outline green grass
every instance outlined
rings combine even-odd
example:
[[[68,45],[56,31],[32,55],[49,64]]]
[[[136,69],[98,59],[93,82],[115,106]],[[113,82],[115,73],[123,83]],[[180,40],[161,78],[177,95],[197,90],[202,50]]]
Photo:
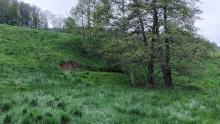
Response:
[[[204,60],[203,65],[203,70],[199,77],[191,78],[182,76],[180,77],[174,77],[176,84],[184,83],[184,85],[177,85],[174,90],[159,89],[137,89],[130,87],[128,78],[126,74],[91,71],[92,70],[98,70],[106,66],[104,62],[94,58],[83,56],[77,49],[77,43],[80,39],[80,37],[64,34],[41,31],[29,29],[24,29],[10,26],[0,25],[0,123],[7,124],[70,124],[74,123],[81,124],[170,124],[216,124],[220,123],[220,64],[219,52],[215,52],[211,58]],[[73,60],[78,62],[82,67],[76,70],[63,70],[59,68],[59,64],[69,60]]]

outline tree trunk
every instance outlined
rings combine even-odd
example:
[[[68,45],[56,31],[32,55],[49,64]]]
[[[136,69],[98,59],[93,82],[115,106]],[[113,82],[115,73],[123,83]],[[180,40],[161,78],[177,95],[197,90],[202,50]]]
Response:
[[[147,69],[148,68],[147,72],[149,73],[147,73],[148,83],[150,87],[154,87],[155,86],[154,77],[154,58],[155,52],[154,54],[155,50],[155,43],[158,39],[159,35],[159,21],[158,14],[157,5],[156,7],[157,0],[153,0],[154,11],[153,16],[153,27],[152,29],[154,37],[153,36],[152,41],[150,45],[149,58],[148,64],[147,67],[148,65]]]
[[[172,74],[171,70],[172,72],[170,65],[170,48],[169,37],[166,37],[165,39],[165,43],[164,58],[164,65],[162,67],[164,79],[165,86],[169,88],[172,88],[173,87],[172,78]],[[167,7],[164,7],[164,26],[165,34],[167,35],[169,34],[167,20]]]
[[[155,86],[154,77],[153,72],[154,74],[154,65],[153,58],[150,57],[150,59],[148,63],[147,70],[148,68],[147,73],[147,78],[149,87],[151,87],[151,88]]]
[[[128,69],[129,67],[129,72],[131,83],[132,86],[135,85],[135,80],[133,67],[132,69],[131,65],[127,65],[129,66]]]
[[[144,25],[143,19],[141,15],[139,15],[139,22],[141,27],[141,31],[143,38],[143,40],[146,46],[147,46],[147,38]]]
[[[140,31],[142,35],[143,39],[142,39],[145,45],[146,47],[147,45],[147,35],[146,35],[144,23],[143,16],[141,13],[141,9],[140,11],[141,8],[137,8],[138,20],[140,27]],[[139,3],[140,4],[138,0],[133,0],[133,1],[137,7],[138,5],[139,7]]]
[[[87,27],[89,35],[88,37],[89,39],[88,38],[89,42],[91,42],[91,36],[92,38],[91,33],[91,6],[90,8],[91,4],[91,0],[88,0],[87,13]]]
[[[82,18],[81,22],[83,34],[83,38],[85,42],[86,39],[86,35],[84,23],[84,12],[82,10],[81,14]]]

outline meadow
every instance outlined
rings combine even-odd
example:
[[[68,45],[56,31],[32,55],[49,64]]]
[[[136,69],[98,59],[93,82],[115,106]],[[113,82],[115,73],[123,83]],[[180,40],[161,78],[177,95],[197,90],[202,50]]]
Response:
[[[216,124],[220,123],[220,54],[219,49],[215,51],[210,58],[202,61],[202,73],[197,77],[175,76],[175,89],[169,89],[160,88],[152,89],[144,88],[142,89],[134,88],[129,85],[129,76],[123,73],[102,72],[101,70],[107,66],[103,61],[93,57],[86,56],[77,49],[78,42],[80,41],[80,37],[62,33],[57,33],[0,25],[0,123],[5,124],[101,124]],[[62,68],[61,64],[66,64],[67,68]],[[77,64],[81,65],[76,67]]]

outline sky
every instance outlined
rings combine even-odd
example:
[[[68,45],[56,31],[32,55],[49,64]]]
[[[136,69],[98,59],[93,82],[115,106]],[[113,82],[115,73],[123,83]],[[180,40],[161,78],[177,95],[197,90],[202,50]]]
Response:
[[[59,15],[67,16],[68,15],[71,8],[76,5],[78,0],[21,0],[19,1],[23,1],[27,3],[30,3],[31,5],[35,5],[43,9],[44,10],[48,10],[54,14]]]
[[[202,2],[201,6],[200,4],[200,10],[201,8],[203,12],[201,16],[202,20],[197,21],[196,24],[196,25],[199,29],[198,33],[202,35],[206,38],[208,38],[211,42],[215,42],[216,43],[220,46],[220,0],[201,0]]]
[[[200,15],[201,19],[202,20],[197,21],[196,24],[196,25],[199,30],[198,29],[198,34],[202,35],[206,38],[210,40],[212,42],[214,42],[220,46],[220,4],[220,0],[201,0],[200,9],[204,12]],[[21,0],[34,5],[35,5],[43,9],[44,10],[48,10],[52,12],[53,14],[66,16],[68,15],[71,8],[77,4],[77,0]]]

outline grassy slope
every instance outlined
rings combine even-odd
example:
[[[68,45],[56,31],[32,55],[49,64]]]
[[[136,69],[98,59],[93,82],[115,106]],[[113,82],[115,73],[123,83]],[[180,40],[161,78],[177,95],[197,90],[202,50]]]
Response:
[[[28,29],[24,29],[8,26],[0,25],[0,123],[5,123],[9,122],[19,124],[51,124],[80,123],[85,124],[96,123],[125,124],[144,124],[148,123],[161,124],[197,124],[211,124],[220,123],[220,69],[219,65],[220,59],[219,53],[214,53],[215,57],[208,59],[204,62],[204,72],[202,76],[194,80],[193,85],[197,88],[191,87],[178,87],[173,90],[166,90],[162,89],[152,90],[144,90],[131,88],[128,84],[128,77],[123,74],[100,72],[94,72],[86,70],[87,67],[97,70],[101,67],[105,66],[102,62],[95,59],[80,55],[74,47],[73,44],[77,42],[79,38],[71,35],[54,33]],[[64,60],[73,60],[77,61],[82,65],[84,69],[75,71],[64,71],[60,70],[58,65]],[[187,77],[174,77],[180,79],[187,79]]]

